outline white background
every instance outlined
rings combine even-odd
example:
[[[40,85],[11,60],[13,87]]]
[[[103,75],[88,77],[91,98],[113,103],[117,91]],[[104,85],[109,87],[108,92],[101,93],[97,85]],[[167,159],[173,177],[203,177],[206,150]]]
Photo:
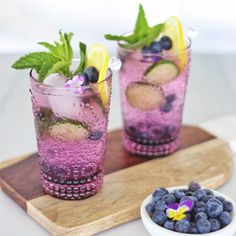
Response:
[[[58,38],[57,32],[61,29],[64,31],[73,31],[75,35],[74,45],[77,46],[78,40],[84,41],[90,43],[97,41],[105,42],[108,47],[114,52],[115,43],[111,42],[106,42],[102,36],[106,33],[111,33],[120,34],[133,29],[139,2],[143,3],[147,17],[151,25],[164,20],[171,15],[176,15],[180,16],[185,28],[193,26],[197,28],[199,33],[193,45],[194,52],[236,52],[236,25],[235,0],[139,0],[65,0],[0,0],[0,52],[9,53],[30,51],[41,48],[36,43],[40,41],[51,41]]]

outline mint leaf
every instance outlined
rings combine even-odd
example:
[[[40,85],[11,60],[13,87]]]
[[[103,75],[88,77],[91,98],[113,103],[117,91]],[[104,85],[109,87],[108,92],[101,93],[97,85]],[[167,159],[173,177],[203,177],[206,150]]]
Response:
[[[146,45],[148,45],[155,41],[161,32],[163,28],[163,24],[159,24],[152,27],[149,27],[147,20],[145,16],[145,13],[142,5],[140,3],[139,8],[139,10],[134,29],[133,34],[126,36],[121,35],[121,36],[107,34],[103,36],[109,40],[125,41],[127,43],[122,44],[122,47],[129,49],[133,49],[140,48]]]
[[[105,38],[109,40],[124,41],[128,42],[129,43],[135,43],[136,41],[136,36],[134,34],[126,36],[120,35],[122,36],[110,35],[112,34],[108,34],[104,35]]]
[[[148,33],[150,28],[149,28],[146,17],[145,18],[145,13],[142,5],[140,3],[139,7],[139,11],[136,22],[134,31],[134,35],[138,38],[142,38],[144,36]]]
[[[30,53],[18,59],[12,66],[12,68],[17,69],[35,69],[37,73],[39,71],[44,63],[54,62],[52,63],[54,63],[58,61],[58,59],[56,58],[51,54],[47,52],[33,52],[35,53]]]
[[[85,68],[86,56],[86,45],[84,43],[80,42],[79,44],[80,52],[80,63],[77,69],[75,70],[74,75],[79,73],[83,72]]]
[[[64,61],[59,61],[57,62],[50,67],[46,75],[53,74],[51,73],[56,73],[60,72],[60,73],[65,75],[69,77],[70,76],[71,76],[70,72],[68,75],[68,71],[67,69],[69,65],[70,67],[70,62]]]

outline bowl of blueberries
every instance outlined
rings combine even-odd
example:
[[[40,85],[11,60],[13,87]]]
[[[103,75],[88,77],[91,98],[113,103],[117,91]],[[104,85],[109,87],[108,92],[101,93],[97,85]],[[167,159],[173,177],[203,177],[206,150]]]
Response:
[[[234,211],[236,204],[231,198],[217,191],[210,189],[203,189],[197,182],[192,182],[187,186],[182,186],[167,188],[158,188],[143,201],[141,208],[141,218],[144,225],[150,235],[155,236],[175,236],[173,235],[187,236],[190,234],[200,234],[212,236],[236,236],[236,219]]]

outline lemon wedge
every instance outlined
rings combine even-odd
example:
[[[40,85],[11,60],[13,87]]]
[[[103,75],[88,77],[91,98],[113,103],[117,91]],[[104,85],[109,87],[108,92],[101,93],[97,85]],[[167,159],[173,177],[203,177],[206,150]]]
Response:
[[[99,71],[98,88],[99,89],[103,105],[104,106],[106,106],[107,103],[109,98],[109,90],[107,87],[107,83],[103,80],[105,80],[108,68],[109,60],[109,55],[107,50],[105,46],[104,45],[100,43],[96,43],[90,47],[87,53],[87,60],[86,65],[89,66],[93,66]]]
[[[164,27],[163,34],[169,36],[172,40],[173,45],[171,51],[173,53],[177,55],[179,55],[179,66],[181,71],[185,66],[187,61],[187,56],[185,48],[186,48],[185,43],[183,29],[179,18],[175,16],[170,16],[172,17],[168,18],[164,25]]]

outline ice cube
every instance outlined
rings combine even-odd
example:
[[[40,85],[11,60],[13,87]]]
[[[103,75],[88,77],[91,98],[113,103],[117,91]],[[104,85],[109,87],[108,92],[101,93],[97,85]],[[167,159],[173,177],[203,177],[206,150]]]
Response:
[[[50,85],[56,87],[64,87],[64,85],[66,81],[68,78],[64,76],[59,74],[60,73],[55,73],[51,74],[45,78],[44,83],[45,84]]]

